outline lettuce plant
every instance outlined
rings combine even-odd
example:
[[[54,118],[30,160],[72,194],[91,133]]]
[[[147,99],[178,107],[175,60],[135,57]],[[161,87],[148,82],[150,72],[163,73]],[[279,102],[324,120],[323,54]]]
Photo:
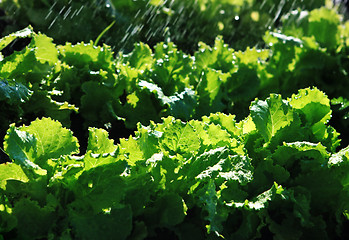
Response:
[[[251,103],[249,116],[241,121],[236,121],[234,116],[218,113],[186,122],[171,117],[163,118],[161,123],[152,123],[147,126],[139,125],[134,135],[115,144],[104,129],[90,128],[87,151],[79,156],[79,143],[72,133],[58,122],[49,118],[37,119],[27,126],[18,127],[11,125],[5,137],[4,149],[13,162],[0,165],[0,201],[1,233],[4,239],[60,239],[93,239],[100,237],[107,239],[150,239],[154,238],[197,239],[249,239],[287,236],[296,239],[308,239],[313,236],[329,239],[344,236],[343,222],[347,221],[344,214],[348,208],[347,178],[348,174],[348,149],[336,152],[339,142],[338,133],[327,123],[331,116],[329,100],[324,93],[315,88],[301,90],[286,100],[274,93],[264,100],[256,100]]]

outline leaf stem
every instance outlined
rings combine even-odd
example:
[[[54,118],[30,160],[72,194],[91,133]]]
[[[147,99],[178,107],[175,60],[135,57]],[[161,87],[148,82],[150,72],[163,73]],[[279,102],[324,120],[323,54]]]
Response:
[[[95,41],[94,44],[94,46],[98,46],[97,45],[102,36],[115,24],[116,20],[114,20],[111,24],[106,27],[99,35]]]

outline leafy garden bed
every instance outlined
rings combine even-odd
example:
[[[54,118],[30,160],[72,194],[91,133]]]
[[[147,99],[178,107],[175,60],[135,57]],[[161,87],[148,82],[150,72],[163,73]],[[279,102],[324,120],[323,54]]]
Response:
[[[345,239],[348,235],[348,143],[348,70],[349,22],[330,1],[280,1],[279,5],[271,1],[134,1],[88,1],[84,5],[78,1],[23,1],[0,1],[4,14],[3,37],[0,41],[0,134],[3,139],[0,172],[0,239],[303,239]]]

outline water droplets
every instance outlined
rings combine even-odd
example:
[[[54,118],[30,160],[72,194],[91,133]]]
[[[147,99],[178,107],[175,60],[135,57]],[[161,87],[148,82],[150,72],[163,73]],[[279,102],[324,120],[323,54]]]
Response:
[[[63,19],[65,20],[69,15],[72,9],[71,5],[64,14]]]
[[[161,67],[164,63],[164,59],[161,58],[156,60],[156,64]]]
[[[52,29],[51,28],[56,21],[57,21],[58,17],[59,16],[56,16],[53,21],[52,21],[48,27],[48,29]]]
[[[137,18],[141,12],[141,10],[138,10],[136,13],[134,18]]]
[[[61,15],[64,10],[66,7],[67,6],[63,6],[59,12],[58,14]]]
[[[46,15],[45,20],[46,20],[51,16],[52,12],[52,10],[49,10],[48,14]]]
[[[82,5],[78,10],[75,15],[79,15],[83,9],[84,7],[84,5]]]

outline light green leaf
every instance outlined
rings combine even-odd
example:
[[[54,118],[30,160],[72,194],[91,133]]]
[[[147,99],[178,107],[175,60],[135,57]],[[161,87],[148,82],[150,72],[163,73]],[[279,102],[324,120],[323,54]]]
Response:
[[[214,169],[216,168],[220,168],[219,164],[218,163],[222,160],[227,159],[229,155],[229,151],[228,149],[224,147],[219,147],[221,148],[212,149],[201,154],[202,155],[192,157],[190,160],[183,169],[183,171],[182,175],[189,179],[196,179],[202,173],[201,177],[208,176],[211,172],[216,174],[220,172]],[[214,167],[214,168],[205,173],[204,171],[205,171],[211,168],[212,167]],[[217,165],[216,167],[213,166]]]
[[[331,49],[336,49],[340,41],[340,31],[339,27],[340,23],[340,15],[333,9],[322,7],[323,8],[316,9],[310,12],[309,16],[309,20],[308,35],[311,36],[315,36],[316,41],[320,43],[324,47]]]
[[[238,58],[239,62],[239,64],[256,66],[257,64],[262,62],[266,60],[269,56],[270,52],[270,50],[266,49],[258,49],[255,47],[252,48],[248,47],[247,47],[245,51],[241,51],[235,52],[235,56]]]
[[[120,151],[118,157],[123,160],[126,160],[129,165],[131,166],[135,166],[137,161],[145,161],[144,151],[143,151],[135,138],[131,137],[127,138],[129,139],[120,139],[119,150]]]
[[[153,63],[152,51],[148,45],[141,42],[136,44],[133,50],[130,54],[122,57],[126,58],[129,62],[131,67],[136,69],[139,70],[143,70],[147,69],[151,67]]]
[[[6,187],[6,181],[9,180],[17,180],[23,182],[27,182],[30,180],[29,179],[23,170],[18,164],[14,163],[2,163],[4,164],[0,164],[0,188],[4,189],[5,191]]]
[[[30,44],[22,50],[14,53],[4,59],[0,65],[0,69],[1,77],[5,79],[14,79],[18,82],[24,83],[38,83],[43,84],[50,76],[55,68],[58,70],[60,65],[58,63],[57,55],[57,51],[54,44],[50,41],[53,41],[44,35],[34,35]],[[35,41],[36,37],[38,37],[37,41],[42,42],[43,49],[39,46],[35,46]]]
[[[193,126],[196,132],[200,138],[202,143],[207,146],[207,147],[212,148],[220,147],[230,145],[231,141],[231,137],[229,133],[226,130],[222,129],[220,125],[203,123],[203,122],[195,120],[193,120],[188,123]]]
[[[292,107],[300,110],[304,114],[307,121],[307,125],[312,125],[318,122],[326,123],[330,120],[331,116],[330,100],[328,98],[325,93],[316,88],[308,88],[299,90],[298,94],[293,94],[289,102]]]
[[[289,105],[286,101],[282,100],[281,95],[275,94],[271,94],[269,98],[264,101],[260,100],[256,100],[252,103],[250,108],[251,114],[252,119],[255,124],[257,129],[263,137],[266,142],[267,142],[282,128],[288,125],[293,121],[294,113]]]
[[[209,69],[220,70],[224,73],[233,72],[235,69],[234,65],[236,58],[234,54],[234,49],[229,48],[228,44],[225,44],[222,36],[217,36],[215,40],[215,44],[212,48],[206,44],[202,42],[199,43],[199,50],[195,54],[195,65],[199,71]]]
[[[32,135],[36,139],[34,149],[35,147],[36,155],[34,160],[32,161],[42,167],[46,166],[46,160],[54,158],[58,158],[65,155],[69,155],[79,153],[79,147],[78,140],[73,136],[71,131],[67,129],[62,127],[61,123],[60,123],[49,118],[42,118],[34,121],[28,126],[24,126],[19,128],[20,130]]]
[[[259,210],[267,208],[270,201],[279,196],[280,197],[284,199],[287,199],[287,191],[284,190],[282,186],[277,184],[278,183],[274,183],[274,185],[268,190],[260,194],[252,200],[251,201],[247,200],[245,202],[241,203],[237,203],[237,202],[231,204],[239,208],[242,207],[246,207],[250,209]]]
[[[192,60],[189,56],[185,54],[180,50],[178,50],[174,43],[171,42],[167,43],[161,43],[157,44],[154,48],[154,56],[155,60],[153,66],[150,70],[145,72],[147,78],[151,79],[154,83],[160,86],[165,95],[169,96],[173,95],[177,92],[182,92],[187,87],[189,87],[189,76],[192,71]]]
[[[225,82],[228,75],[224,74],[220,71],[213,70],[209,69],[210,70],[204,71],[202,72],[201,77],[197,86],[197,91],[200,97],[201,102],[202,100],[203,99],[208,98],[208,103],[212,104],[221,90],[220,85]]]
[[[209,69],[205,69],[199,76],[198,83],[196,87],[196,93],[198,97],[199,106],[198,106],[196,111],[198,116],[208,115],[212,112],[216,112],[221,111],[225,108],[224,104],[222,102],[224,96],[223,92],[223,88],[224,84],[227,80],[230,75],[229,73],[223,73],[220,71]]]
[[[100,154],[110,153],[114,152],[117,148],[114,144],[114,140],[109,139],[108,136],[109,135],[107,131],[103,129],[99,129],[90,127],[89,130],[89,135],[88,142],[87,151],[90,151],[95,154],[99,153]]]
[[[22,38],[31,37],[34,33],[34,32],[31,26],[30,26],[26,28],[11,34],[4,37],[0,39],[0,51],[2,50],[11,43],[11,42],[17,38]]]
[[[151,93],[155,94],[162,104],[163,105],[168,105],[169,107],[167,114],[184,120],[187,120],[191,118],[194,112],[194,108],[196,107],[197,103],[195,92],[189,88],[185,88],[182,92],[178,93],[174,93],[174,95],[170,96],[166,96],[163,92],[163,90],[158,86],[156,84],[141,80],[137,85]]]
[[[295,37],[285,35],[280,33],[274,32],[269,32],[271,33],[267,33],[269,34],[277,39],[278,39],[278,40],[291,45],[301,46],[303,44],[302,40],[299,39]]]
[[[5,151],[7,152],[10,158],[14,160],[17,164],[21,165],[26,174],[31,176],[46,175],[46,170],[52,170],[51,162],[47,160],[54,158],[56,159],[62,156],[71,154],[78,153],[78,143],[76,138],[72,136],[71,130],[64,129],[60,123],[49,118],[42,118],[44,119],[34,121],[28,126],[24,126],[17,128],[12,124],[5,137],[4,146]]]
[[[221,159],[218,163],[213,166],[208,167],[208,168],[199,174],[196,178],[198,179],[211,178],[209,179],[221,178],[227,181],[236,181],[240,183],[238,184],[245,185],[253,180],[253,168],[251,164],[251,159],[245,156],[234,155],[224,159],[225,158]]]
[[[193,127],[189,124],[184,123],[179,120],[174,120],[171,124],[167,126],[162,137],[160,141],[160,147],[166,151],[170,151],[172,155],[178,153],[181,154],[190,155],[197,152],[201,145],[200,139]]]
[[[83,158],[84,164],[84,170],[87,171],[92,168],[99,166],[116,162],[116,159],[109,154],[97,154],[91,153],[89,150],[84,156],[84,160]]]
[[[241,129],[236,126],[236,124],[235,115],[226,114],[222,113],[212,113],[208,116],[203,116],[202,119],[203,122],[212,123],[216,124],[214,125],[218,125],[223,129],[224,129],[230,134],[233,136],[237,136],[241,134]]]
[[[92,42],[86,43],[83,42],[73,45],[70,43],[66,43],[66,45],[60,46],[57,47],[59,51],[60,55],[60,59],[66,63],[71,66],[75,66],[78,68],[82,68],[87,65],[91,70],[98,71],[101,69],[107,69],[112,67],[114,63],[113,62],[113,54],[111,49],[109,46],[103,45],[103,47],[98,46],[98,47],[94,46]]]
[[[324,147],[321,143],[317,143],[303,142],[294,142],[292,143],[284,143],[284,147],[285,146],[296,149],[301,152],[304,152],[314,150],[319,152],[324,159],[326,159],[329,157],[329,153],[326,151],[326,147]]]
[[[45,35],[39,33],[33,37],[33,40],[31,44],[34,46],[36,46],[35,51],[35,55],[39,62],[44,63],[48,62],[51,66],[58,63],[58,51],[55,45],[55,44],[52,43],[52,39],[48,37]]]
[[[240,121],[237,125],[237,127],[241,129],[242,133],[243,134],[247,134],[252,132],[256,130],[257,130],[256,125],[253,120],[253,119],[250,114],[248,117]]]
[[[154,129],[154,126],[151,126],[145,127],[140,124],[138,124],[138,131],[134,133],[137,139],[137,144],[142,151],[145,158],[146,159],[151,158],[154,154],[158,153],[159,149],[158,144],[159,146],[159,137],[160,139],[163,133]]]
[[[35,172],[37,169],[39,172],[42,170],[39,166],[34,163],[37,154],[36,143],[36,138],[31,134],[27,132],[18,130],[13,123],[11,124],[9,129],[5,137],[4,146],[5,151],[11,159],[15,160],[15,162],[24,167],[32,170]]]
[[[327,161],[330,155],[327,151],[325,147],[320,143],[314,144],[316,143],[304,142],[295,142],[291,143],[284,143],[283,146],[279,146],[275,152],[272,157],[277,163],[279,165],[284,166],[291,171],[294,166],[294,162],[296,162],[300,169],[298,169],[304,172],[309,172],[314,171],[324,165]],[[292,173],[295,174],[295,172]]]
[[[331,166],[339,166],[343,163],[347,162],[349,159],[349,146],[347,146],[347,147],[334,154],[333,153],[329,159],[328,164]]]

